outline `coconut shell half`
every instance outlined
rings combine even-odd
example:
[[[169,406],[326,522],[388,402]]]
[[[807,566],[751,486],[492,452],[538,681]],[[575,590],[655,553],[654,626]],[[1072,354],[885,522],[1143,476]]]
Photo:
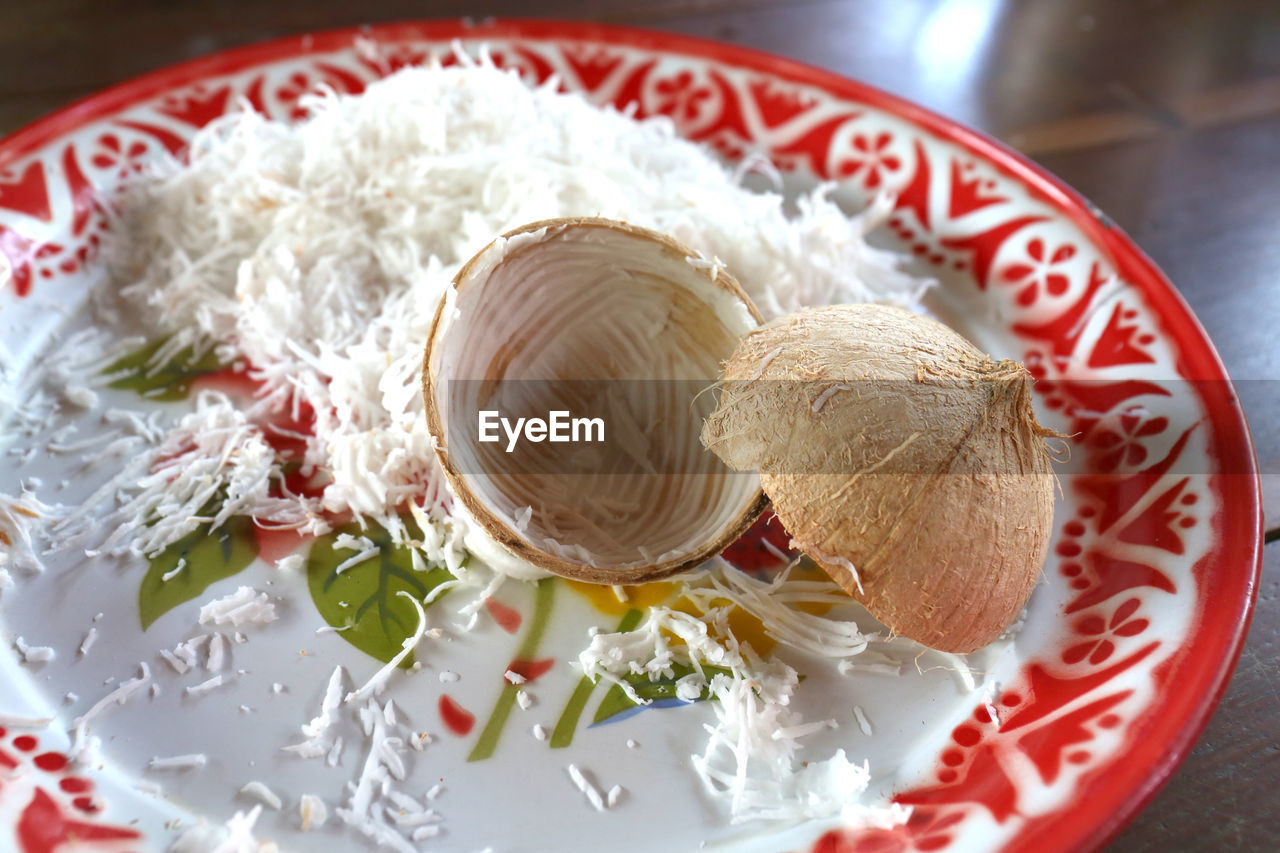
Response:
[[[532,223],[498,237],[464,265],[436,313],[424,355],[424,403],[437,454],[454,496],[492,539],[517,558],[556,574],[593,583],[624,584],[661,578],[698,565],[739,537],[766,504],[755,473],[736,473],[700,445],[701,425],[714,406],[714,395],[700,393],[712,385],[743,334],[760,325],[761,316],[736,281],[720,268],[669,237],[621,222],[602,219],[560,219]],[[477,420],[486,410],[510,419],[560,412],[603,422],[602,442],[521,440],[484,441]]]
[[[1042,430],[1033,415],[1030,374],[1017,362],[993,360],[945,325],[901,309],[875,305],[842,305],[799,312],[748,333],[727,363],[718,407],[704,425],[703,442],[735,470],[756,471],[778,517],[798,546],[893,631],[945,652],[969,653],[999,638],[1023,611],[1047,554],[1054,503],[1054,477]]]

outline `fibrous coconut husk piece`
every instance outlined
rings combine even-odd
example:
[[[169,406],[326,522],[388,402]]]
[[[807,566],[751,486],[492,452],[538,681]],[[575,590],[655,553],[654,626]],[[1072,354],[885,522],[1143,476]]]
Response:
[[[1033,414],[1030,375],[1018,362],[993,360],[944,324],[901,309],[876,305],[842,305],[803,311],[749,332],[725,365],[719,405],[703,427],[703,442],[735,470],[757,471],[775,512],[798,546],[892,630],[936,649],[966,654],[999,638],[1024,608],[1047,554],[1054,500],[1054,479],[1042,429]]]

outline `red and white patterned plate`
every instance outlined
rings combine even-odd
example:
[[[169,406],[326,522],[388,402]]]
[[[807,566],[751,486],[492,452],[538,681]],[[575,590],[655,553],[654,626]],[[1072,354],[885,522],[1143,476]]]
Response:
[[[75,303],[92,283],[92,259],[105,223],[95,200],[153,151],[180,151],[196,129],[244,101],[272,117],[298,117],[298,98],[321,83],[351,94],[395,69],[451,53],[451,40],[487,44],[496,61],[540,82],[551,76],[598,104],[638,104],[640,116],[666,114],[684,136],[704,142],[731,159],[759,151],[800,182],[829,178],[854,207],[886,188],[898,198],[885,238],[943,283],[932,307],[988,349],[1024,360],[1038,378],[1039,405],[1052,425],[1076,437],[1059,504],[1055,547],[1015,649],[1016,665],[989,700],[944,713],[923,763],[901,779],[895,798],[915,806],[910,822],[891,831],[817,827],[786,836],[786,845],[819,851],[978,850],[1038,851],[1087,849],[1103,844],[1150,798],[1190,748],[1226,683],[1245,633],[1260,560],[1260,504],[1253,452],[1243,416],[1212,345],[1172,286],[1130,240],[1070,189],[998,143],[885,93],[788,60],[725,45],[636,30],[551,22],[432,22],[292,38],[202,58],[125,83],[65,109],[0,141],[0,248],[13,272],[0,306],[8,357],[21,369],[53,333],[59,303]],[[136,798],[114,804],[93,798],[94,781],[74,772],[36,733],[0,730],[0,847],[43,853],[72,838],[108,849],[164,845],[148,819],[132,827]],[[653,842],[694,846],[693,836]]]

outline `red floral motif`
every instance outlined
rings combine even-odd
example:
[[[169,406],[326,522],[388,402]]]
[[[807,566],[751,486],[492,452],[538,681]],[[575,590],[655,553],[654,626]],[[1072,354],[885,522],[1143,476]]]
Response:
[[[298,70],[292,74],[283,85],[278,88],[275,93],[276,98],[287,108],[289,118],[299,120],[306,118],[309,114],[309,110],[300,104],[302,96],[316,92],[316,87],[309,75]]]
[[[1112,557],[1099,549],[1090,549],[1083,554],[1083,565],[1076,574],[1070,585],[1073,590],[1077,590],[1081,593],[1066,606],[1064,612],[1070,614],[1084,610],[1126,591],[1148,587],[1176,595],[1177,587],[1167,575],[1151,565]]]
[[[52,221],[48,189],[43,161],[34,160],[19,172],[15,169],[5,169],[0,172],[0,208],[11,210],[46,221]]]
[[[951,190],[949,202],[949,216],[955,219],[994,204],[1007,202],[1008,198],[996,192],[996,183],[992,178],[981,177],[973,163],[962,164],[957,160],[953,160],[951,166]]]
[[[997,735],[987,735],[986,739],[965,746],[964,750],[947,750],[943,757],[944,763],[948,753],[953,753],[960,761],[959,766],[946,766],[937,771],[938,785],[922,786],[900,793],[896,799],[912,806],[931,805],[939,806],[961,802],[974,802],[986,808],[998,823],[1004,823],[1018,813],[1018,787],[999,757],[1007,741]],[[962,727],[979,737],[977,730],[970,727]]]
[[[1047,221],[1050,217],[1037,213],[1027,213],[999,218],[992,223],[987,221],[976,231],[956,226],[956,220],[967,221],[967,216],[958,214],[952,207],[959,197],[963,215],[997,203],[992,189],[976,178],[967,183],[955,161],[951,161],[953,184],[947,187],[941,172],[936,175],[930,163],[929,152],[921,139],[911,141],[912,152],[910,176],[897,194],[896,206],[900,214],[895,218],[900,236],[907,239],[913,232],[905,227],[908,220],[905,214],[911,212],[920,230],[935,234],[938,247],[960,255],[953,261],[956,269],[968,268],[978,288],[983,290],[988,286],[996,257],[1015,234],[1034,224]],[[1030,336],[1042,338],[1057,347],[1065,337],[1079,334],[1075,323],[1064,314],[1060,321],[1026,330]],[[950,200],[947,210],[932,210],[939,182],[944,187],[943,196]],[[963,186],[960,197],[954,182],[958,177]],[[1082,314],[1088,306],[1083,304],[1074,308]],[[1016,323],[1013,331],[1023,332]]]
[[[651,114],[642,95],[647,80],[658,63],[658,58],[651,58],[634,66],[626,71],[611,98],[598,99],[598,103],[612,103],[620,109],[633,109],[636,118],[644,118]]]
[[[1064,369],[1073,355],[1082,333],[1084,325],[1103,287],[1113,280],[1110,271],[1104,269],[1096,260],[1092,265],[1087,286],[1072,306],[1048,322],[1039,324],[1013,323],[1012,330],[1023,338],[1043,344],[1052,358],[1051,366],[1060,371]],[[1105,411],[1111,409],[1109,405],[1104,408],[1094,407],[1094,411]],[[1083,395],[1077,395],[1077,399],[1084,399]]]
[[[1113,728],[1123,721],[1110,711],[1133,692],[1127,689],[1103,695],[1104,686],[1151,655],[1161,644],[1157,640],[1104,667],[1074,668],[1070,675],[1057,675],[1039,663],[1028,664],[1018,684],[975,708],[971,715],[951,732],[952,745],[941,753],[937,784],[920,786],[897,794],[897,801],[916,807],[953,807],[962,803],[975,803],[986,809],[999,824],[1019,814],[1020,778],[1011,774],[1004,758],[1012,749],[1029,757],[1047,783],[1054,783],[1064,762],[1077,764],[1089,757],[1081,747],[1096,737],[1092,727]]]
[[[156,124],[119,119],[116,123],[123,128],[141,133],[156,140],[171,154],[184,157],[188,139]]]
[[[1180,457],[1197,425],[1191,425],[1175,442],[1165,458],[1132,475],[1121,476],[1090,473],[1076,478],[1075,487],[1083,495],[1095,502],[1100,510],[1098,516],[1098,533],[1104,533],[1133,510],[1172,468]]]
[[[891,134],[882,131],[872,139],[865,135],[859,134],[853,139],[853,148],[856,153],[840,165],[839,171],[840,177],[853,178],[861,175],[861,180],[866,189],[873,190],[882,185],[885,176],[900,169],[902,165],[901,158],[894,154],[887,153],[892,141]]]
[[[1073,626],[1076,632],[1092,638],[1067,648],[1061,656],[1065,663],[1074,664],[1087,658],[1090,664],[1097,665],[1107,660],[1115,650],[1114,638],[1132,637],[1143,632],[1149,625],[1149,619],[1133,618],[1141,603],[1138,598],[1129,598],[1116,609],[1109,621],[1098,615],[1086,616],[1076,621]]]
[[[1106,327],[1096,341],[1088,360],[1089,367],[1107,367],[1124,364],[1155,363],[1155,358],[1142,348],[1155,342],[1154,334],[1142,333],[1135,320],[1139,317],[1137,310],[1127,307],[1122,303],[1115,306]]]
[[[686,126],[684,131],[690,139],[704,142],[730,159],[740,159],[755,137],[755,133],[748,128],[743,110],[742,96],[736,87],[722,74],[711,70],[709,77],[717,97],[712,101],[716,105],[713,121],[703,123],[702,129]]]
[[[932,219],[929,208],[929,196],[932,179],[932,173],[924,146],[919,139],[913,141],[915,167],[911,178],[898,194],[896,205],[899,210],[913,212],[921,228],[927,231],[932,230]],[[985,287],[985,274],[980,274],[975,270],[979,287]]]
[[[229,105],[232,88],[228,85],[212,88],[202,84],[198,84],[190,89],[166,96],[157,107],[158,112],[198,128],[203,126],[226,112]]]
[[[135,843],[143,836],[135,829],[98,823],[92,817],[103,810],[102,803],[92,795],[93,782],[75,774],[73,766],[61,752],[41,751],[38,737],[30,734],[13,734],[0,727],[0,741],[8,740],[11,751],[0,746],[0,768],[10,772],[27,763],[35,780],[34,788],[26,788],[32,797],[23,808],[14,829],[14,838],[21,853],[54,853],[72,845],[77,849],[114,850],[124,843]],[[22,787],[7,791],[9,796],[21,793]],[[14,779],[29,778],[20,769]],[[6,790],[0,785],[0,794]]]
[[[497,49],[492,50],[491,59],[496,67],[515,71],[526,83],[535,85],[543,83],[554,74],[555,70],[549,61],[538,52],[519,45],[512,45],[508,51]]]
[[[810,853],[904,853],[909,850],[930,851],[939,850],[950,844],[953,839],[950,830],[965,818],[966,811],[961,808],[929,807],[915,807],[906,823],[890,829],[832,830],[823,835],[813,846]]]
[[[857,117],[858,112],[840,114],[817,124],[791,140],[774,146],[769,153],[780,169],[808,168],[820,178],[829,178],[831,174],[828,162],[833,147],[833,139],[849,121]]]
[[[1106,472],[1116,472],[1120,467],[1132,468],[1145,462],[1149,453],[1142,439],[1165,432],[1170,422],[1165,416],[1146,417],[1147,413],[1140,407],[1131,407],[1122,414],[1114,425],[1099,428],[1089,437],[1089,444],[1096,452],[1093,462],[1096,469]]]
[[[1095,738],[1096,729],[1114,728],[1122,719],[1110,711],[1132,695],[1133,690],[1122,690],[1089,702],[1055,719],[1053,725],[1029,727],[1017,740],[1019,750],[1029,758],[1046,784],[1052,784],[1059,778],[1065,762],[1078,764],[1091,757],[1087,747]]]
[[[1171,388],[1164,384],[1141,380],[1122,380],[1114,382],[1076,382],[1068,380],[1062,380],[1052,384],[1066,397],[1070,404],[1067,414],[1075,416],[1071,432],[1081,434],[1090,432],[1101,420],[1104,415],[1129,400],[1143,396],[1169,398],[1173,396]],[[1044,378],[1043,371],[1039,374],[1032,370],[1038,380]],[[1141,409],[1137,405],[1128,409]]]
[[[73,273],[88,254],[90,246],[83,246],[76,253],[64,256],[61,262],[55,263],[56,259],[64,252],[64,246],[54,243],[38,244],[16,232],[0,226],[0,271],[7,266],[17,295],[21,297],[28,294],[34,274],[47,280],[59,272]]]
[[[658,112],[670,116],[678,123],[692,123],[702,114],[702,106],[712,95],[712,89],[695,85],[693,74],[686,70],[680,72],[674,77],[659,79],[655,85],[657,95],[655,101]]]
[[[1195,502],[1194,493],[1183,493],[1191,481],[1184,477],[1154,500],[1135,518],[1120,531],[1118,538],[1122,541],[1134,544],[1146,544],[1163,549],[1174,555],[1181,555],[1186,551],[1182,538],[1173,527],[1174,523],[1183,528],[1194,526],[1197,522],[1193,515],[1183,513],[1189,500]]]
[[[782,85],[780,81],[764,79],[751,82],[748,86],[748,90],[755,103],[761,119],[766,127],[776,128],[813,109],[817,102],[813,96],[804,93],[793,87]]]
[[[939,238],[939,243],[942,247],[968,253],[971,259],[970,264],[975,281],[980,289],[985,289],[997,254],[1011,235],[1035,223],[1045,221],[1046,217],[1035,215],[1029,215],[1003,221],[984,231],[969,235]]]
[[[288,118],[296,121],[304,119],[310,114],[308,109],[300,104],[305,95],[317,93],[323,85],[340,93],[355,94],[364,90],[365,82],[354,73],[330,64],[317,63],[313,70],[296,70],[274,92],[275,98],[284,109]]]
[[[104,171],[116,170],[116,178],[123,179],[142,170],[148,150],[147,144],[139,139],[126,145],[122,143],[119,137],[113,133],[107,133],[99,138],[90,161],[94,167]]]
[[[16,833],[23,853],[53,853],[71,844],[78,848],[87,843],[98,842],[94,846],[100,849],[103,843],[114,842],[133,842],[140,838],[140,833],[132,829],[99,824],[81,820],[68,816],[52,797],[41,788],[37,788],[31,801],[25,808],[16,827]]]
[[[359,62],[364,66],[379,76],[388,76],[404,68],[420,66],[426,63],[431,54],[424,46],[410,43],[388,44],[372,44],[358,43],[356,47]]]
[[[61,159],[68,192],[72,200],[73,210],[71,228],[72,235],[78,238],[82,236],[89,225],[95,212],[101,212],[102,206],[95,188],[82,169],[74,145],[68,144],[64,150]],[[91,246],[96,247],[99,237],[95,235],[90,235],[89,242]],[[105,230],[106,223],[104,218],[98,217],[98,229]]]
[[[624,56],[620,53],[599,48],[568,45],[563,50],[563,58],[576,75],[585,93],[593,93],[623,64]]]
[[[1015,263],[1005,268],[1001,277],[1005,283],[1019,287],[1017,302],[1024,307],[1031,305],[1038,297],[1041,284],[1049,296],[1059,296],[1066,292],[1070,283],[1069,277],[1060,270],[1060,266],[1075,256],[1076,248],[1070,244],[1062,244],[1049,253],[1043,239],[1036,237],[1029,241],[1026,248],[1030,263]]]

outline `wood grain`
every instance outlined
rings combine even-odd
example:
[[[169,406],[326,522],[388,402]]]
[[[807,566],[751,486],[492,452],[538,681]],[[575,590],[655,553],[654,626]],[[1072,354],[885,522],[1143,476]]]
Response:
[[[1280,531],[1280,313],[1278,217],[1280,202],[1280,4],[1270,0],[1003,0],[655,0],[629,3],[544,0],[536,6],[512,0],[385,0],[375,5],[329,0],[229,0],[217,4],[192,0],[3,0],[0,4],[0,132],[10,131],[65,103],[132,76],[207,52],[304,31],[408,18],[500,15],[582,19],[639,25],[739,43],[809,62],[895,92],[1020,147],[1090,198],[1136,239],[1175,283],[1219,348],[1252,423],[1265,481],[1269,528]],[[1112,846],[1116,851],[1273,850],[1280,835],[1280,683],[1275,645],[1280,634],[1280,545],[1272,545],[1252,633],[1235,680],[1200,744],[1170,785]]]

